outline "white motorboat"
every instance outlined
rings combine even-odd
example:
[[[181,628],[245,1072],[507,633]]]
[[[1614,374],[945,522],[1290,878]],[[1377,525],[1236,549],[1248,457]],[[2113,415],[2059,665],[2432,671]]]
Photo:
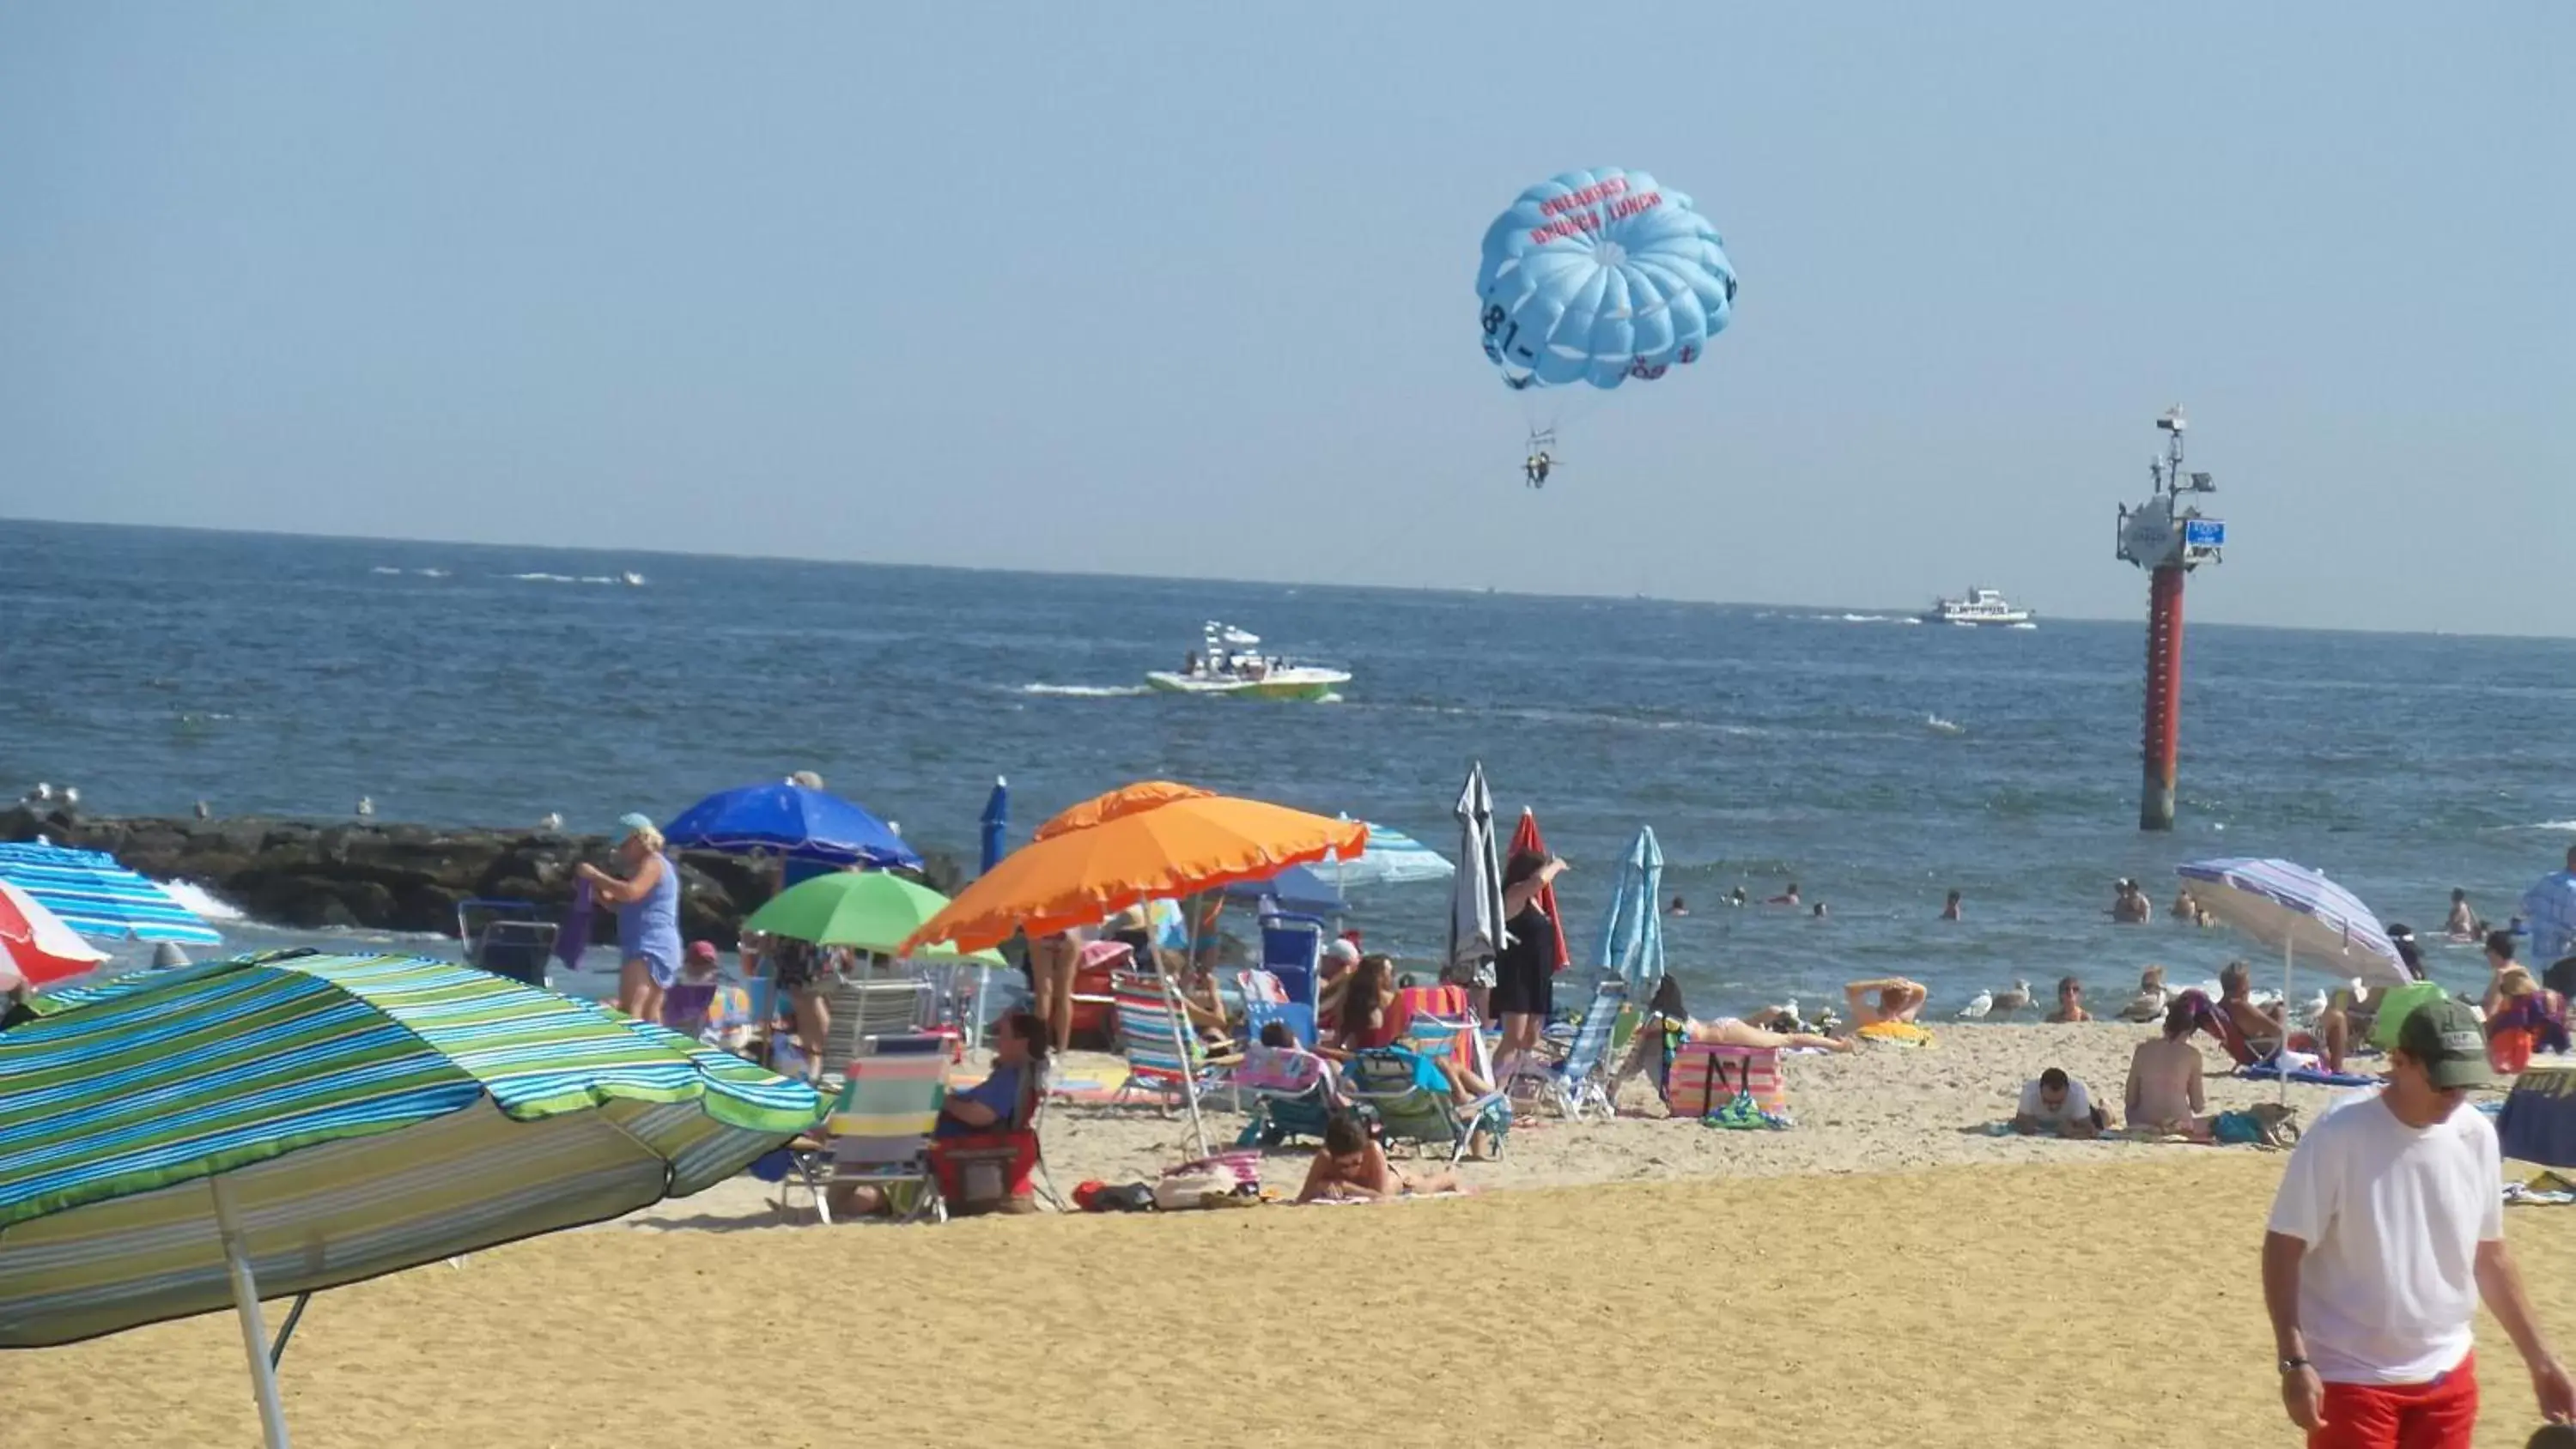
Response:
[[[1351,681],[1349,672],[1261,654],[1259,636],[1216,620],[1204,625],[1202,648],[1188,655],[1181,670],[1149,672],[1146,682],[1155,690],[1168,693],[1202,695],[1247,695],[1265,699],[1323,700]]]
[[[2029,609],[2013,605],[1997,590],[1972,587],[1963,598],[1936,598],[1935,605],[1921,616],[1925,622],[1951,624],[1966,627],[1994,626],[2009,627],[2035,627],[2035,613]]]

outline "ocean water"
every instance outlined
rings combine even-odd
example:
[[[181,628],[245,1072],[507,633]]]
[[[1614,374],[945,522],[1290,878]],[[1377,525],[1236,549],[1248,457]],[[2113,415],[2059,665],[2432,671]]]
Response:
[[[1654,826],[1690,916],[1667,920],[1669,953],[1701,1013],[1829,993],[1843,980],[1901,970],[1931,983],[1938,1015],[1979,989],[2074,974],[2116,996],[2152,961],[2191,981],[2250,948],[2225,933],[2107,922],[2112,880],[2139,876],[2163,906],[2179,861],[2223,854],[2279,854],[2326,869],[2392,920],[2436,928],[2454,885],[2496,917],[2576,839],[2576,642],[2193,627],[2187,639],[2180,829],[2154,837],[2135,830],[2142,626],[2046,619],[2036,631],[1979,631],[1910,624],[1894,598],[1822,609],[1238,584],[0,523],[0,792],[70,782],[102,814],[263,813],[345,817],[363,794],[385,819],[518,826],[559,810],[575,829],[603,830],[629,809],[667,818],[707,791],[811,768],[930,848],[973,860],[979,810],[995,775],[1009,776],[1019,833],[1065,804],[1138,777],[1165,777],[1387,823],[1454,855],[1452,804],[1469,761],[1483,759],[1506,818],[1527,805],[1574,869],[1561,883],[1570,940],[1588,955],[1621,853],[1641,823]],[[1151,696],[1141,676],[1176,664],[1211,617],[1355,672],[1338,703],[1288,704]],[[1435,884],[1361,894],[1352,919],[1373,946],[1430,958],[1444,942],[1446,889]],[[1832,916],[1721,906],[1733,886],[1765,898],[1794,881]],[[225,920],[239,945],[327,940]],[[2436,952],[2445,978],[2477,979],[2475,951]],[[1948,888],[1965,892],[1965,921],[1935,919]]]

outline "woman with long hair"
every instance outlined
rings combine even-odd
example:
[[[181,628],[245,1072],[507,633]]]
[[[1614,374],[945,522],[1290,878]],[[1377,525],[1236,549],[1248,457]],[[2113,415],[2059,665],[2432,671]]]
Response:
[[[1516,1063],[1522,1056],[1535,1052],[1552,1007],[1554,925],[1539,903],[1539,895],[1567,867],[1561,859],[1533,851],[1518,851],[1511,857],[1503,875],[1503,901],[1508,941],[1498,954],[1491,1002],[1502,1032],[1497,1063]],[[1507,1073],[1509,1068],[1498,1064],[1497,1071]]]
[[[637,1019],[658,1022],[663,992],[675,981],[683,959],[678,916],[679,880],[676,868],[665,856],[665,840],[650,818],[639,813],[620,817],[621,834],[613,856],[623,875],[611,874],[584,861],[575,867],[575,877],[590,884],[595,901],[616,910],[621,966],[616,1008]]]

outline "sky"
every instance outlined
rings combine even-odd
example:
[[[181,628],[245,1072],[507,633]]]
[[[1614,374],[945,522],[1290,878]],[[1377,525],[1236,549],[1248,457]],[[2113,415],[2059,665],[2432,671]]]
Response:
[[[1221,6],[59,3],[0,6],[0,516],[980,566],[1861,606],[1911,606],[1982,583],[2058,615],[2139,616],[2145,580],[2111,555],[2116,505],[2144,499],[2158,412],[2180,402],[2232,536],[2225,565],[2193,580],[2194,618],[2290,626],[2576,634],[2559,577],[2576,553],[2575,6],[2520,0],[2442,10],[2368,0],[2113,6],[2034,4]],[[1564,169],[1642,167],[1716,220],[1741,279],[1734,323],[1693,369],[1568,404],[1548,489],[1520,484],[1527,414],[1480,354],[1473,281],[1483,229],[1525,187]]]

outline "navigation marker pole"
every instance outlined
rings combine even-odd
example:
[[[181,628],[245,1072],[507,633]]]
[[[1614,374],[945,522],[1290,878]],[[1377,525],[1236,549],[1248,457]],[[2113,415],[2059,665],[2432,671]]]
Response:
[[[2189,572],[2204,562],[2221,563],[2225,536],[2224,521],[2203,516],[2197,505],[2182,504],[2182,495],[2215,492],[2210,473],[2184,471],[2186,420],[2178,404],[2156,419],[2156,427],[2168,435],[2164,457],[2151,461],[2152,493],[2146,504],[2120,507],[2115,556],[2151,572],[2145,675],[2140,830],[2169,831],[2174,827],[2176,768],[2180,713],[2184,581]]]

